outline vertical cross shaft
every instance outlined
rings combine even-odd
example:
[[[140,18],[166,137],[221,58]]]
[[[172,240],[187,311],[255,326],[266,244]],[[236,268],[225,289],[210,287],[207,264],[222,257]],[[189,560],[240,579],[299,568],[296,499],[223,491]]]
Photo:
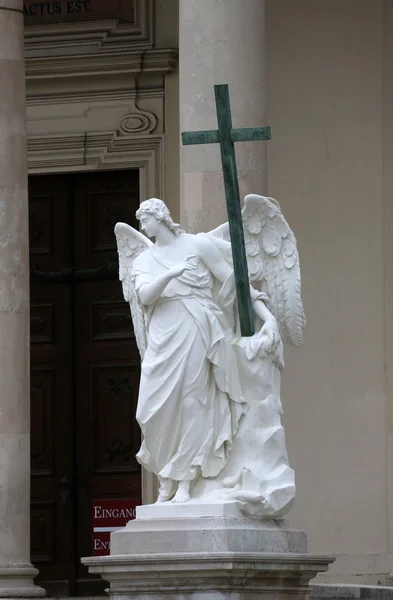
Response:
[[[234,143],[231,138],[232,124],[230,104],[228,87],[224,85],[215,86],[215,93],[221,156],[230,234],[237,294],[238,310],[242,336],[248,337],[253,335],[254,331],[252,306],[249,285],[249,279],[242,218]]]
[[[232,123],[228,85],[214,85],[218,125],[218,130],[182,133],[183,145],[189,145],[211,143],[219,143],[220,147],[227,208],[233,260],[241,333],[245,337],[252,336],[254,332],[252,308],[246,252],[241,209],[234,142],[243,141],[270,140],[270,127],[258,127],[238,129],[232,129]]]

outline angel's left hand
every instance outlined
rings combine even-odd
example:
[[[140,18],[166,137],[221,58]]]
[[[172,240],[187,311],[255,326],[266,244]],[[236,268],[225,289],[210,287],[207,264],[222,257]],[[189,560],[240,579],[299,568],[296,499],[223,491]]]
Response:
[[[270,353],[278,344],[280,340],[280,335],[278,325],[276,319],[272,316],[265,321],[263,326],[260,331],[260,336],[265,336],[264,349],[266,353]]]
[[[246,355],[249,360],[254,360],[257,356],[261,359],[266,358],[270,353],[275,352],[279,345],[281,339],[277,322],[273,315],[266,319],[266,320],[262,328],[250,338],[243,338],[246,350]]]

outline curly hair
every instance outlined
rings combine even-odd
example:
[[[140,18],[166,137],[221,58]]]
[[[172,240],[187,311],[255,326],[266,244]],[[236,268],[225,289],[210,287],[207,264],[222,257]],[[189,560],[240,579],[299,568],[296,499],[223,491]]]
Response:
[[[154,215],[158,221],[163,222],[171,231],[177,235],[184,233],[184,231],[179,224],[175,223],[171,217],[170,212],[168,208],[162,200],[156,198],[152,198],[142,202],[136,214],[136,218],[140,221],[141,216],[146,213]]]

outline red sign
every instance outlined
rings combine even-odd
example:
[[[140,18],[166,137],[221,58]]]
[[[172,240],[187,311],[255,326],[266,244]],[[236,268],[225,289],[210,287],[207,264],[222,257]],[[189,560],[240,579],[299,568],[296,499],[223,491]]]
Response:
[[[102,500],[93,500],[92,505],[93,556],[102,556],[110,554],[110,533],[118,530],[124,528],[129,521],[135,518],[135,508],[141,503],[135,500],[119,499],[120,500],[106,499]]]
[[[121,22],[134,23],[135,17],[135,0],[51,0],[47,1],[33,0],[24,0],[24,11],[25,25],[37,25],[59,23],[98,20],[117,19]]]

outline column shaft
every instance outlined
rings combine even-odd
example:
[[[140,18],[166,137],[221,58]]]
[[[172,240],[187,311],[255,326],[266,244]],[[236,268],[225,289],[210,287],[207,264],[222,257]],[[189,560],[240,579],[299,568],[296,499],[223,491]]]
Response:
[[[44,591],[32,583],[37,572],[30,563],[30,413],[29,366],[29,289],[27,163],[26,143],[23,0],[0,0],[0,597],[31,597],[43,595]]]
[[[265,78],[265,0],[179,0],[180,8],[179,55],[180,83],[180,131],[217,129],[214,89],[215,84],[229,84],[233,127],[246,127],[266,125]],[[215,145],[181,147],[181,188],[180,213],[182,225],[190,231],[208,230],[227,220],[219,147]],[[250,193],[266,194],[266,142],[236,143],[237,162],[241,197]]]

